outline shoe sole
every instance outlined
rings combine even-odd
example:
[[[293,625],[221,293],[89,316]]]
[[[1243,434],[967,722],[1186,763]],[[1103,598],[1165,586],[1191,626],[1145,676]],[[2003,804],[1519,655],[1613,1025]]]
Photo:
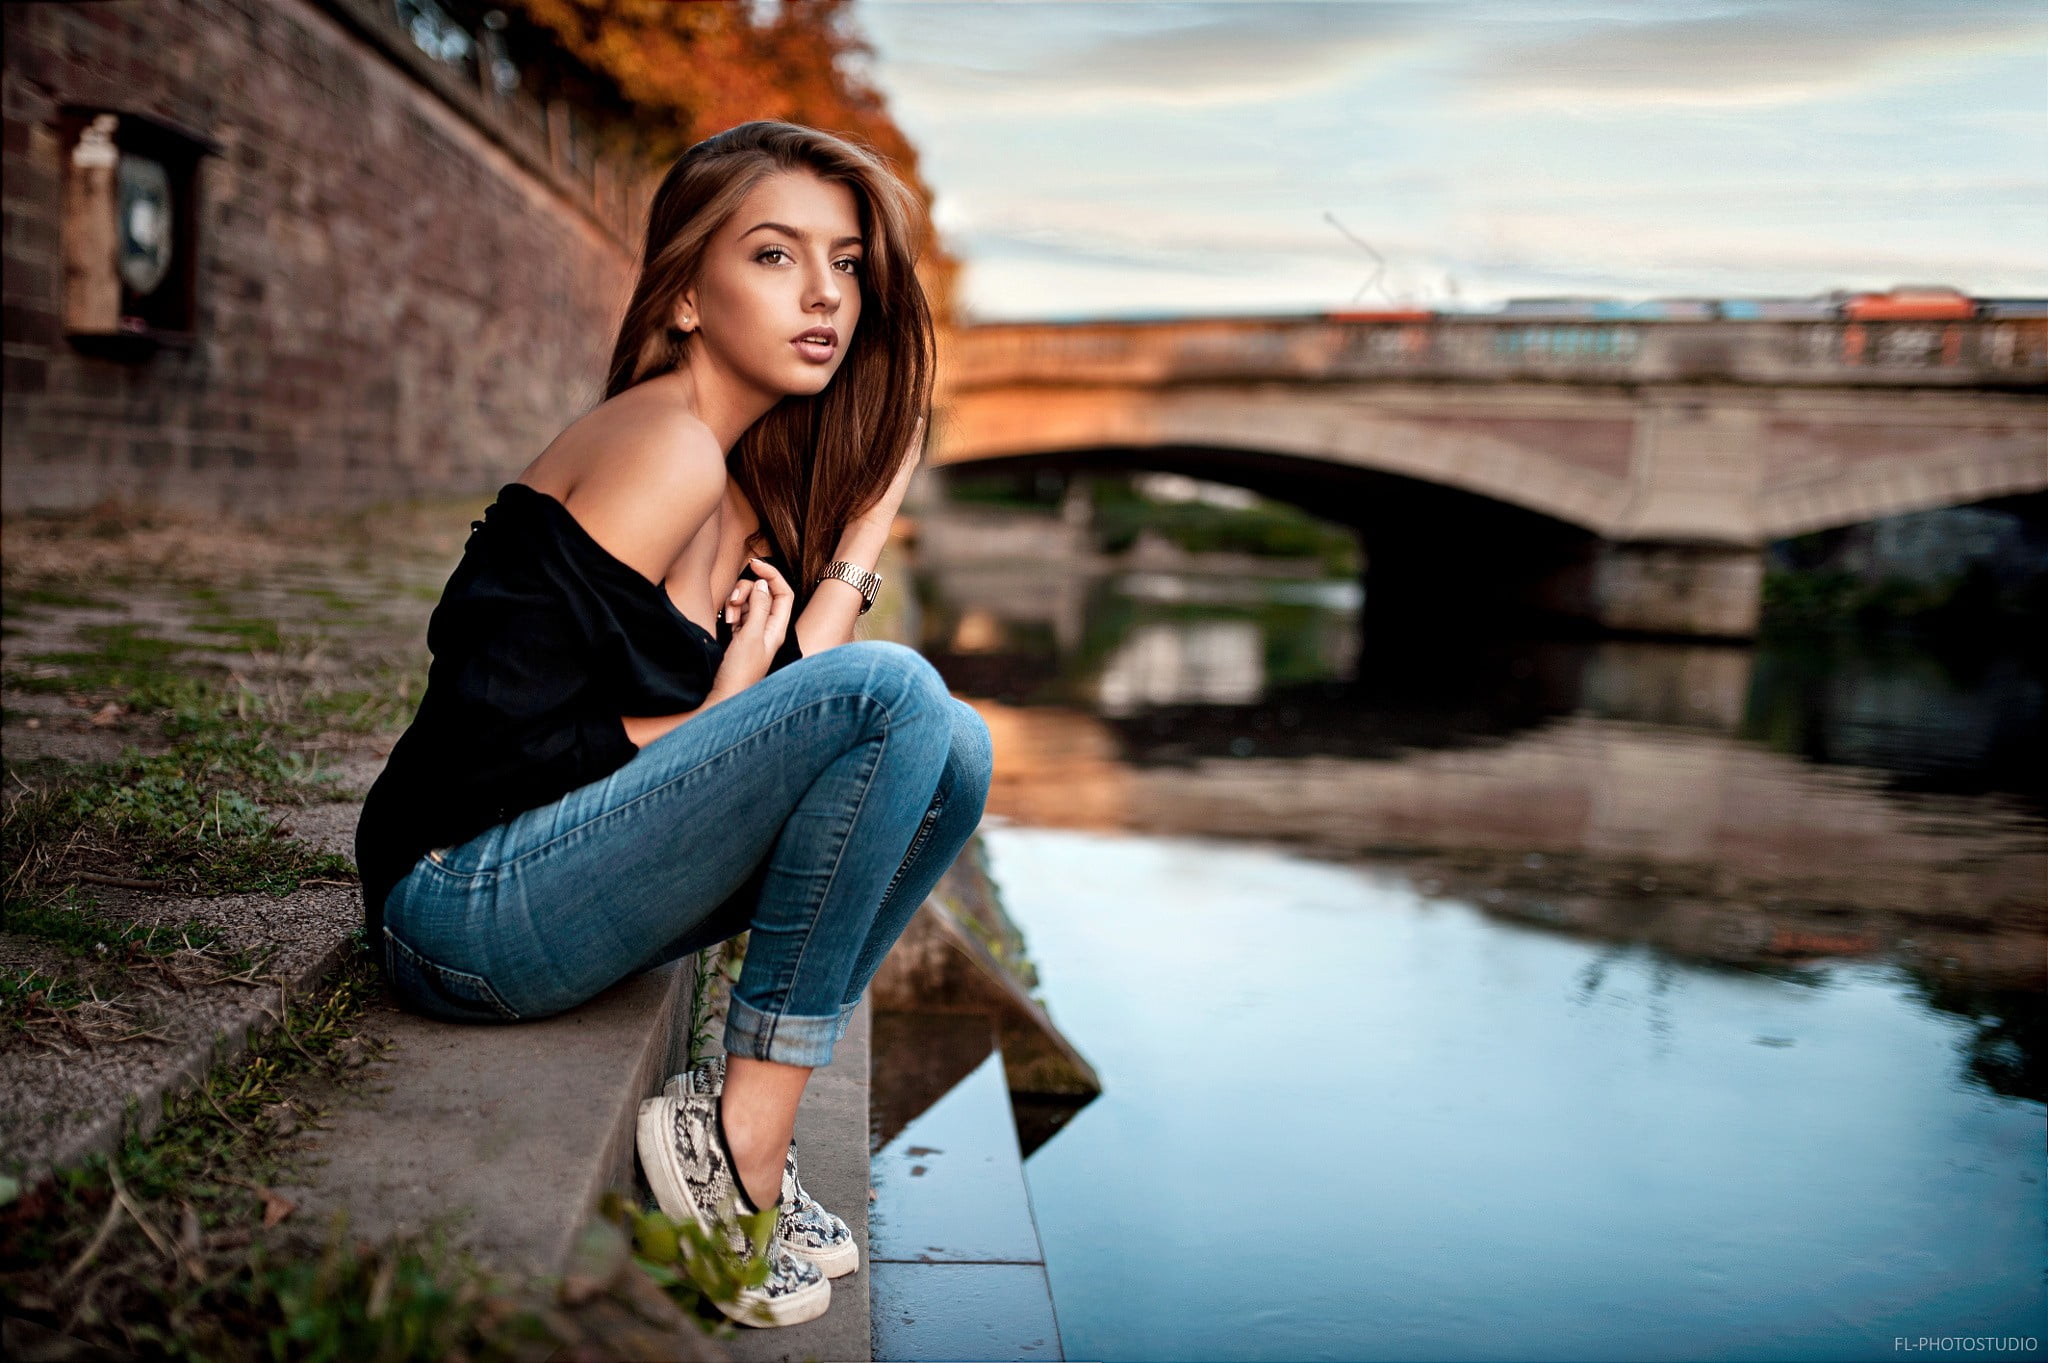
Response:
[[[858,1269],[860,1260],[858,1244],[850,1241],[839,1249],[811,1253],[785,1240],[782,1245],[792,1254],[805,1259],[819,1267],[828,1279],[838,1278],[852,1273]]]
[[[707,1224],[689,1194],[674,1153],[671,1098],[650,1098],[640,1104],[636,1127],[636,1144],[645,1176],[662,1212],[677,1223],[687,1218],[715,1237],[718,1230]],[[722,1312],[737,1323],[757,1327],[774,1327],[802,1323],[824,1314],[830,1304],[830,1279],[819,1282],[817,1290],[805,1289],[778,1299],[756,1294],[735,1303],[714,1302]],[[766,1307],[769,1319],[763,1322],[750,1309],[756,1302]]]
[[[858,1242],[850,1241],[840,1249],[813,1253],[787,1240],[781,1242],[789,1252],[818,1266],[828,1279],[842,1277],[857,1271],[860,1265],[860,1254]],[[679,1100],[683,1097],[683,1087],[673,1076],[664,1086],[662,1097]]]

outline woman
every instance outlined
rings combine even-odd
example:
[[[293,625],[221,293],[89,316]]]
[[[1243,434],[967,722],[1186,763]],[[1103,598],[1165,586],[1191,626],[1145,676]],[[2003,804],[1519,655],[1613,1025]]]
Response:
[[[368,931],[403,1005],[448,1020],[517,1021],[571,1009],[624,978],[748,930],[748,951],[729,1003],[724,1063],[676,1078],[639,1113],[641,1162],[663,1211],[719,1230],[738,1253],[754,1252],[729,1211],[779,1207],[767,1281],[724,1309],[750,1324],[790,1324],[824,1312],[834,1276],[859,1262],[846,1224],[815,1204],[795,1177],[794,1118],[811,1069],[825,1064],[888,948],[979,823],[991,772],[988,729],[913,649],[852,634],[880,582],[873,569],[918,461],[932,380],[931,319],[916,275],[916,199],[871,151],[808,127],[758,120],[697,143],[671,167],[653,199],[642,266],[614,348],[604,401],[560,434],[485,511],[429,623],[430,676],[419,710],[367,797],[357,836]]]

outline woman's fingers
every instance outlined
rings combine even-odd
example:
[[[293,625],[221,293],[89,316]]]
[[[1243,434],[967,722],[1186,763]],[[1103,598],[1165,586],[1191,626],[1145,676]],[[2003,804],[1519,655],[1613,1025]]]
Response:
[[[744,579],[735,585],[722,608],[727,621],[734,624],[735,637],[744,633],[752,638],[772,633],[779,648],[782,633],[793,610],[794,592],[781,572],[765,560],[754,558],[748,561],[758,575],[752,582]]]
[[[793,597],[793,590],[781,572],[772,564],[761,558],[753,558],[749,560],[759,580],[767,582],[772,595],[778,600],[786,596]]]
[[[749,561],[758,575],[756,586],[765,585],[769,595],[764,625],[775,638],[778,649],[793,609],[794,591],[782,573],[770,563],[760,558],[755,558]]]
[[[763,627],[768,613],[768,594],[766,584],[759,581],[741,583],[737,590],[744,593],[740,609],[740,617],[735,633],[752,631],[757,632]]]

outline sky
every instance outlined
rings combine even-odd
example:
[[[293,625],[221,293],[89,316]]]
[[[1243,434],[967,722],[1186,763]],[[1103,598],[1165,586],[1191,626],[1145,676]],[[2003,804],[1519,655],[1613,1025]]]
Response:
[[[1945,283],[1981,296],[2048,296],[2048,3],[2004,0],[1260,0],[1250,3],[856,0],[851,19],[875,51],[857,63],[917,148],[947,248],[965,261],[963,301],[975,321],[1294,312],[1394,304],[1484,309],[1512,296],[1807,296],[1833,289]]]

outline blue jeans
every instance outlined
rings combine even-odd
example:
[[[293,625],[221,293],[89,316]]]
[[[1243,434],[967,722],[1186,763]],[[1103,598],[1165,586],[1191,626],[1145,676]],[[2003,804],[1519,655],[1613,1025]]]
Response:
[[[732,1054],[800,1066],[823,1066],[889,948],[979,824],[993,766],[987,726],[919,652],[891,641],[859,640],[796,660],[650,742],[619,770],[452,847],[430,851],[393,890],[386,904],[383,951],[387,979],[403,1006],[452,1021],[519,1021],[571,1009],[623,979],[748,930],[747,955],[730,999],[723,1043]]]

